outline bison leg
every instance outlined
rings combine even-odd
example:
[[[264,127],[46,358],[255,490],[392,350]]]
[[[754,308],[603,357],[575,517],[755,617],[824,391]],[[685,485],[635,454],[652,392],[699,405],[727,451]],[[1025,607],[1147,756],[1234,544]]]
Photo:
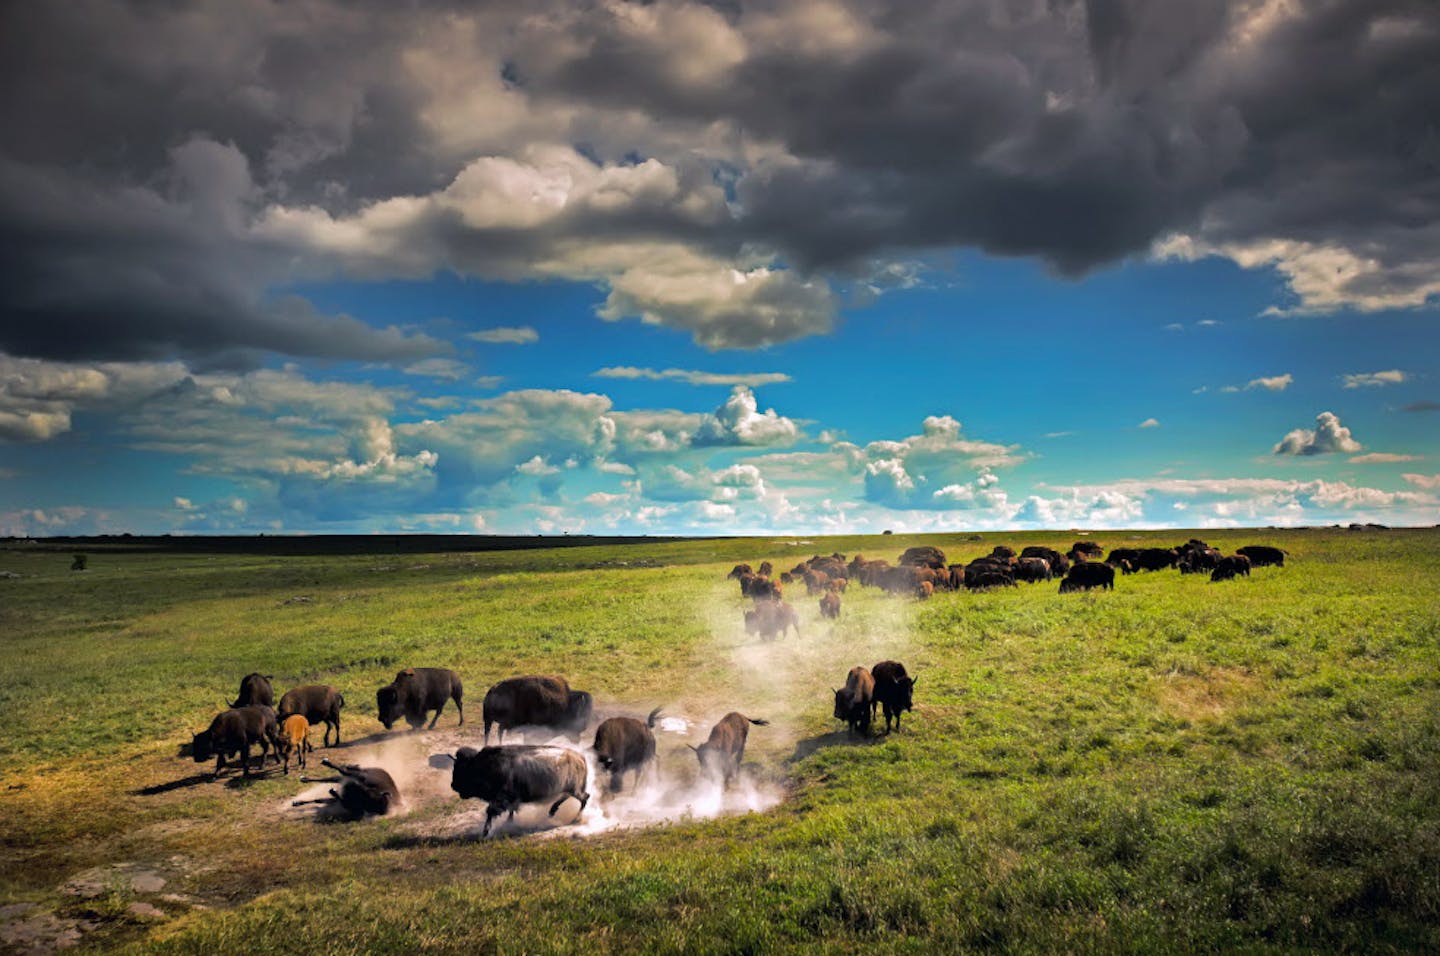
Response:
[[[481,833],[482,838],[488,837],[495,819],[503,813],[503,809],[492,804],[487,807],[485,823]]]
[[[250,777],[249,756],[249,744],[247,740],[246,742],[242,743],[240,752],[241,756],[242,776],[246,777]],[[263,752],[262,754],[262,766],[263,764]]]
[[[484,745],[488,747],[489,743],[490,732],[493,722],[487,717],[484,722]]]
[[[212,779],[218,779],[220,773],[224,766],[225,760],[224,754],[217,754],[217,760],[216,765],[212,774]]]
[[[621,793],[623,790],[623,771],[612,772],[610,779],[610,789],[612,793]],[[638,784],[638,775],[637,777],[637,786]]]
[[[461,696],[457,694],[452,697],[456,706],[459,716],[459,725],[463,727],[465,720],[464,722],[463,704]]]
[[[551,806],[549,810],[549,816],[553,817],[556,813],[559,807],[563,804],[565,800],[574,795],[568,792],[561,795]],[[580,798],[576,797],[577,801]]]
[[[444,701],[442,700],[436,709],[434,717],[431,720],[427,729],[434,729],[443,710],[444,706]],[[423,713],[422,715],[422,722],[423,720]]]

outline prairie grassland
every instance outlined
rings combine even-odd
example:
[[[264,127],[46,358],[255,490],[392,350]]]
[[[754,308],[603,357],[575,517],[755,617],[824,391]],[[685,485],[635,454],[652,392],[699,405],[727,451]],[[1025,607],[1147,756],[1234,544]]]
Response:
[[[958,561],[1002,543],[1069,547],[1073,534],[718,540],[500,553],[302,558],[91,551],[88,572],[69,573],[69,555],[32,548],[0,551],[0,615],[1,714],[0,900],[85,923],[87,947],[169,953],[727,952],[1005,950],[1440,950],[1440,531],[1206,531],[1213,545],[1272,543],[1290,550],[1287,566],[1221,585],[1167,571],[1119,578],[1115,592],[1058,596],[1054,584],[938,596],[924,604],[851,587],[839,623],[821,623],[814,601],[791,589],[804,633],[764,646],[743,635],[738,588],[722,578],[733,562],[772,559],[778,569],[831,550],[892,559],[910,544],[937,544]],[[177,749],[222,706],[251,669],[274,675],[277,692],[301,682],[332,682],[346,694],[345,741],[399,740],[410,760],[478,737],[484,688],[514,673],[562,673],[609,711],[643,714],[657,704],[692,721],[689,736],[661,735],[661,772],[685,780],[709,720],[733,708],[774,722],[751,732],[746,775],[785,794],[769,811],[614,830],[581,839],[510,835],[482,842],[444,827],[465,805],[438,791],[398,818],[329,825],[281,809],[305,785],[279,774],[210,783]],[[918,675],[917,706],[900,733],[854,743],[831,717],[831,692],[851,666],[894,656]],[[452,666],[466,679],[468,724],[458,732],[450,709],[434,733],[381,735],[373,695],[402,666]],[[117,864],[153,868],[182,899],[163,899],[127,884]],[[1095,534],[1107,546],[1184,541],[1185,532]],[[86,899],[62,891],[66,882],[87,873],[107,889]],[[164,918],[127,909],[137,899],[157,904]]]

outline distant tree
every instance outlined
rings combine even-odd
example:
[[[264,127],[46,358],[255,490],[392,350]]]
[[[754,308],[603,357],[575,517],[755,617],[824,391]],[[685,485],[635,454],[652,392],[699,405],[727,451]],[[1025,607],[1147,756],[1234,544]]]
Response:
[[[70,569],[73,571],[83,571],[87,570],[88,559],[86,555],[82,554],[75,554]]]

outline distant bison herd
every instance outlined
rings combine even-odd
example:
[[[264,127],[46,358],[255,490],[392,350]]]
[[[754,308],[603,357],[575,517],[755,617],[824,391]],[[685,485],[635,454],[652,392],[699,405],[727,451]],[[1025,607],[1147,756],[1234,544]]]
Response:
[[[785,589],[803,586],[808,596],[817,596],[821,619],[836,620],[841,617],[841,598],[850,583],[925,600],[940,592],[965,590],[980,591],[1060,579],[1059,593],[1114,589],[1117,570],[1121,575],[1176,568],[1183,574],[1208,573],[1212,582],[1227,581],[1256,567],[1283,566],[1286,552],[1278,548],[1258,545],[1240,548],[1229,557],[1197,538],[1172,548],[1115,548],[1108,553],[1095,541],[1078,541],[1065,554],[1043,546],[1027,546],[1018,553],[1004,544],[966,563],[949,563],[942,549],[932,546],[911,547],[902,553],[894,564],[882,559],[870,560],[858,555],[847,561],[845,554],[816,555],[771,579],[772,563],[736,564],[726,577],[738,581],[741,595],[753,603],[744,613],[746,631],[770,642],[791,628],[799,635],[799,619],[792,606],[784,600]]]

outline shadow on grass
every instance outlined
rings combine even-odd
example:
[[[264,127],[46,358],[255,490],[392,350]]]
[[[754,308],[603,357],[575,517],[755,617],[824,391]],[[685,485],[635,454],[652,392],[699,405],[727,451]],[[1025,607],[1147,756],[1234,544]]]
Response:
[[[865,735],[854,734],[846,729],[802,739],[796,743],[794,751],[785,761],[786,764],[791,764],[807,758],[822,748],[835,747],[867,746],[885,741],[884,733]]]
[[[211,776],[209,772],[193,774],[180,779],[129,791],[130,796],[155,796],[211,782]]]

